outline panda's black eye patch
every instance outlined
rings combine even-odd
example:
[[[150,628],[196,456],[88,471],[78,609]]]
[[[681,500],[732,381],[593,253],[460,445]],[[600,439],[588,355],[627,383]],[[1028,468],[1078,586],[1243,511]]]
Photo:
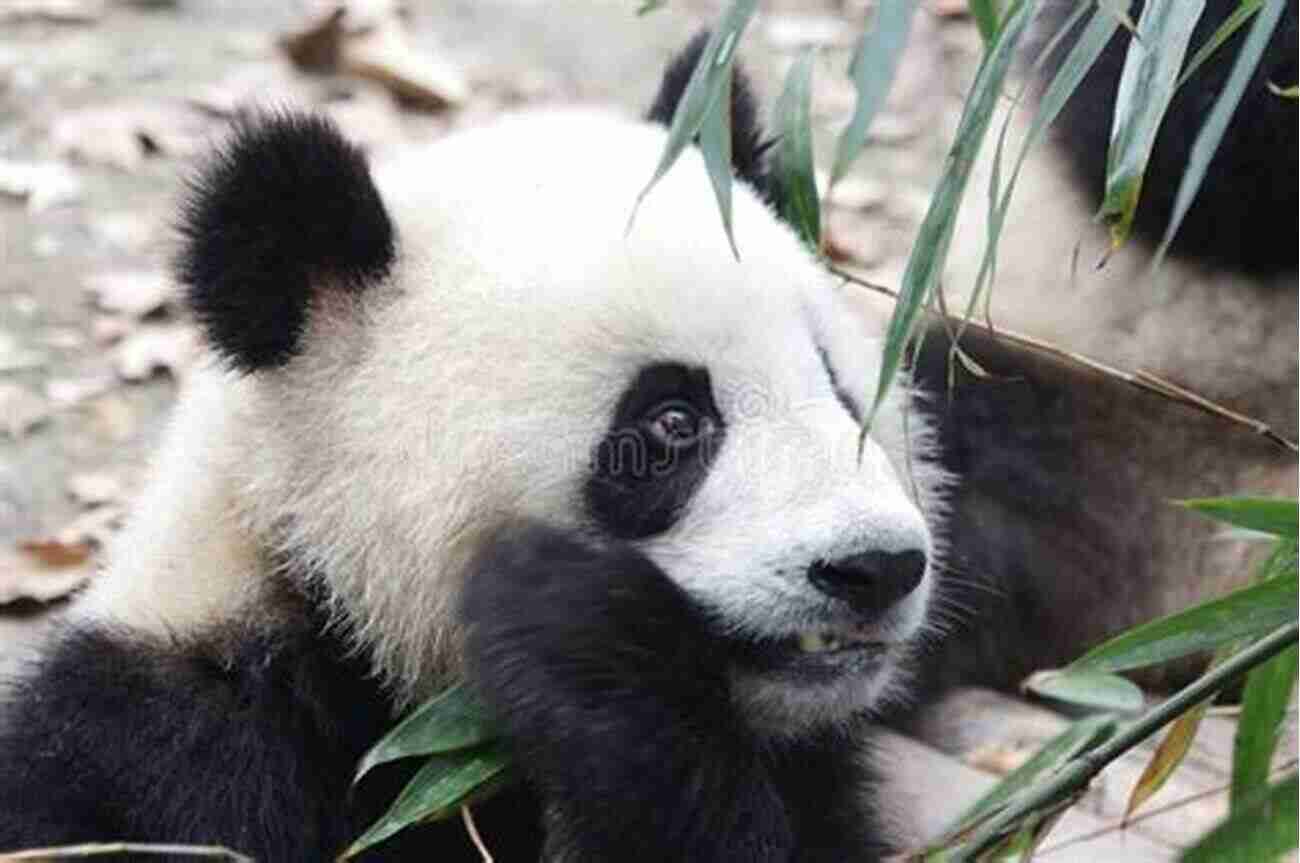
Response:
[[[584,488],[585,503],[592,518],[613,536],[625,539],[645,538],[665,531],[675,522],[705,477],[723,439],[723,423],[713,397],[709,371],[703,367],[667,362],[644,365],[628,383],[615,408],[608,428],[592,455],[590,474]]]

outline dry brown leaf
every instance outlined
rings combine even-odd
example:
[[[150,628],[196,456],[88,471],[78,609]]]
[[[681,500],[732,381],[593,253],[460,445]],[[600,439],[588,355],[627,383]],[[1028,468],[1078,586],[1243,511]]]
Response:
[[[116,474],[101,471],[76,474],[68,478],[67,489],[70,497],[80,505],[87,508],[91,508],[122,501],[124,489],[121,480]]]
[[[341,63],[343,68],[350,73],[382,84],[405,106],[418,110],[435,111],[462,105],[469,99],[469,86],[460,70],[413,47],[398,22],[388,22],[344,42]]]
[[[190,325],[183,323],[144,324],[120,343],[113,352],[113,367],[121,378],[128,381],[140,381],[148,378],[158,371],[165,371],[178,378],[184,374],[197,354],[198,339],[196,330]]]
[[[68,543],[55,538],[22,540],[18,544],[19,550],[44,566],[51,568],[63,568],[80,565],[87,562],[94,550],[94,545],[87,541],[81,541]]]
[[[0,430],[13,439],[20,437],[48,420],[52,412],[50,406],[44,399],[16,384],[0,382]]]
[[[61,163],[48,161],[34,162],[0,159],[0,196],[8,196],[25,201],[29,212],[38,213],[54,207],[79,201],[83,193],[81,181],[71,169]]]
[[[98,20],[103,14],[105,6],[104,0],[5,0],[0,5],[0,23],[32,19],[51,21],[57,23],[80,24],[92,23]]]
[[[114,272],[100,273],[87,277],[83,282],[85,289],[93,298],[97,306],[103,310],[141,318],[161,308],[177,296],[175,284],[165,272],[153,270],[125,270]]]
[[[46,541],[36,541],[12,550],[0,551],[0,605],[26,600],[44,603],[66,596],[84,584],[93,573],[93,566],[88,559],[92,550],[88,548],[80,555],[81,549],[69,548]]]
[[[391,11],[363,10],[354,13],[347,3],[333,6],[313,20],[304,29],[287,34],[276,43],[297,68],[310,73],[322,74],[342,71],[380,84],[404,105],[421,110],[436,111],[464,104],[469,97],[469,86],[460,70],[413,47],[407,37],[402,23]]]

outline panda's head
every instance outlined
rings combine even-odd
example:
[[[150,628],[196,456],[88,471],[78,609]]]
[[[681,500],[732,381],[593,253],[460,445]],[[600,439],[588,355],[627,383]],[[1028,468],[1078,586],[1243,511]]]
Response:
[[[343,620],[405,697],[424,696],[457,660],[457,588],[485,538],[514,519],[539,519],[598,543],[631,543],[704,606],[735,650],[736,694],[761,725],[839,718],[876,703],[926,614],[935,549],[922,509],[933,505],[934,476],[918,457],[922,424],[893,397],[861,449],[858,431],[876,379],[882,320],[867,329],[817,262],[763,199],[762,145],[744,87],[737,85],[734,216],[738,260],[728,247],[701,155],[689,151],[628,217],[665,144],[665,125],[572,111],[541,111],[447,138],[371,173],[362,155],[324,121],[280,114],[244,124],[196,183],[187,214],[181,272],[196,314],[240,399],[239,508],[265,543],[319,577]],[[684,83],[680,68],[667,77],[652,118],[668,117]]]

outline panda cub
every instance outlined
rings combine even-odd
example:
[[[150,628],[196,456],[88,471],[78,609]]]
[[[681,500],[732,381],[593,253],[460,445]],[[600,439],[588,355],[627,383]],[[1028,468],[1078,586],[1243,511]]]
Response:
[[[703,44],[698,39],[669,70],[647,122],[577,111],[531,113],[449,138],[376,170],[330,124],[316,117],[280,113],[243,123],[198,176],[184,211],[179,273],[214,356],[181,400],[150,482],[102,572],[34,666],[10,687],[0,715],[0,849],[112,840],[223,845],[263,861],[330,860],[386,808],[402,778],[349,785],[359,757],[408,708],[465,676],[498,718],[524,780],[474,810],[480,833],[497,860],[873,860],[889,846],[870,804],[863,723],[899,689],[897,670],[926,629],[942,474],[927,465],[922,425],[894,395],[860,449],[859,428],[876,374],[884,318],[865,324],[774,209],[754,107],[742,79],[733,88],[737,260],[726,243],[700,153],[687,152],[628,221],[632,206],[665,144],[666,127]],[[366,859],[479,859],[455,822],[401,833]]]

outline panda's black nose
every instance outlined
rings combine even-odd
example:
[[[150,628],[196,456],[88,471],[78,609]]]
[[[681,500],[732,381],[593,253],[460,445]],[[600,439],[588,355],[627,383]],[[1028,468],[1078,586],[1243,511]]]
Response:
[[[926,554],[920,550],[910,549],[901,552],[869,551],[830,561],[819,561],[809,567],[808,576],[812,584],[823,593],[846,602],[860,613],[873,614],[882,612],[914,590],[921,583],[926,567]]]

